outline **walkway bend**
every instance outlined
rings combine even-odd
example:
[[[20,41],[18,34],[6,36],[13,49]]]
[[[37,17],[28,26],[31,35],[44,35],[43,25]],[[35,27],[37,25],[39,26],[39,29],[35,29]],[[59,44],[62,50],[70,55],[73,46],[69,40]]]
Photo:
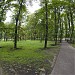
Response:
[[[74,48],[67,43],[68,42],[63,41],[61,45],[61,48],[58,56],[54,67],[52,72],[51,75],[75,75],[75,48]]]

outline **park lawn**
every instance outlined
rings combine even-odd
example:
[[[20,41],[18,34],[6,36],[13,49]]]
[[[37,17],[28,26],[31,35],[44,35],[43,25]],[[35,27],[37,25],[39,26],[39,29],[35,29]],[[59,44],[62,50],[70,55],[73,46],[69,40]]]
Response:
[[[75,49],[75,44],[73,44],[72,45]]]
[[[11,64],[15,63],[29,65],[33,65],[38,68],[44,65],[46,67],[48,67],[50,65],[48,60],[50,60],[52,62],[55,54],[56,55],[57,54],[59,50],[59,46],[52,46],[50,45],[54,43],[55,42],[48,41],[48,48],[47,49],[43,49],[44,45],[44,40],[41,44],[41,42],[36,40],[37,41],[32,41],[28,40],[26,41],[19,41],[18,44],[18,48],[20,49],[14,50],[13,48],[13,44],[15,44],[11,41],[4,42],[2,41],[0,42],[0,46],[3,48],[0,48],[0,60],[2,63],[5,62],[3,63],[7,62]]]

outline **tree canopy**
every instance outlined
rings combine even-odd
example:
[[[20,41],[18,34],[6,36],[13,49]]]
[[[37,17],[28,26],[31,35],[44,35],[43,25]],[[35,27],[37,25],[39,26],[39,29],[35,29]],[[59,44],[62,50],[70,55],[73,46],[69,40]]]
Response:
[[[5,31],[7,27],[10,30],[12,26],[9,27],[9,25],[8,26],[4,23],[5,17],[7,11],[13,9],[12,23],[10,25],[15,24],[13,28],[14,30],[14,39],[13,37],[14,41],[14,48],[17,48],[17,41],[22,39],[24,40],[28,39],[35,40],[41,40],[39,41],[45,40],[45,43],[44,48],[48,47],[47,46],[47,41],[50,40],[55,41],[55,45],[57,45],[59,41],[60,42],[61,42],[63,38],[64,38],[70,42],[71,43],[75,43],[75,34],[74,36],[75,30],[75,24],[74,26],[75,15],[74,10],[75,12],[75,0],[56,0],[58,1],[54,0],[39,0],[40,2],[40,4],[41,8],[37,10],[33,13],[32,14],[28,14],[27,8],[26,5],[27,7],[27,2],[29,2],[29,5],[32,5],[33,1],[37,2],[36,1],[38,0],[27,0],[29,1],[25,0],[1,0],[0,3],[0,22],[1,28],[6,28],[4,29]]]

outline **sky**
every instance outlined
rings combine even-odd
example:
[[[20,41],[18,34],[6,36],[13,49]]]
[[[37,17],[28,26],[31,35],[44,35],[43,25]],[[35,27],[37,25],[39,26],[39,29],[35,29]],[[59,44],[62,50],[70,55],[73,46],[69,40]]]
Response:
[[[40,8],[41,8],[39,5],[39,1],[31,3],[34,5],[32,6],[28,5],[30,6],[27,6],[27,8],[30,14],[33,13]],[[11,17],[12,13],[10,10],[8,10],[6,16],[5,24],[6,23],[11,21]]]

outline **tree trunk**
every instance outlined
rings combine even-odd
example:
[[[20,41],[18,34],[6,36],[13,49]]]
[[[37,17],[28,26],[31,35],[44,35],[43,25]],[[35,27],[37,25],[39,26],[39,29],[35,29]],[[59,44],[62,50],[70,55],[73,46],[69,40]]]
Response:
[[[45,5],[46,17],[46,28],[45,39],[45,43],[44,48],[48,47],[47,46],[48,36],[48,12],[47,1],[45,0]]]
[[[68,25],[69,30],[68,33],[70,39],[71,39],[71,30],[70,21],[70,17],[68,12],[67,11],[67,15]],[[69,40],[69,41],[70,41],[70,40]]]
[[[65,39],[67,42],[68,38],[67,40],[68,36],[68,26],[67,21],[67,17],[64,17],[65,23]]]
[[[14,47],[16,50],[17,46],[17,29],[18,19],[16,19],[16,21],[15,32],[14,44]]]
[[[55,38],[54,36],[55,40],[55,45],[57,45],[57,30],[58,28],[56,22],[56,7],[54,8],[55,20],[55,36],[54,34]]]
[[[61,31],[61,23],[60,12],[60,8],[58,8],[58,24]],[[59,34],[59,38],[62,38],[60,36],[60,32]],[[61,44],[61,39],[59,39],[59,40]]]
[[[73,18],[73,14],[71,10],[71,9],[70,7],[70,11],[71,23],[72,28],[71,33],[71,42],[74,43],[74,38],[73,40],[74,32],[74,27]]]
[[[15,29],[15,33],[14,44],[14,48],[17,49],[17,30],[19,29],[17,29],[19,17],[22,7],[23,0],[22,1],[20,5],[19,11],[16,18],[16,22]]]

